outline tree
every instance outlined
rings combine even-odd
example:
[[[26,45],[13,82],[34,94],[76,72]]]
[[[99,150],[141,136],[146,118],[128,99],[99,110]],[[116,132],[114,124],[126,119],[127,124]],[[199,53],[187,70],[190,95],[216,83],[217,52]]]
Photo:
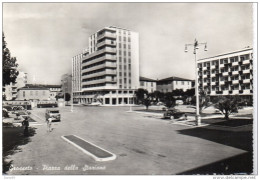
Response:
[[[5,85],[9,85],[11,83],[15,83],[16,81],[16,79],[19,74],[19,72],[17,70],[18,64],[16,62],[16,57],[11,57],[11,54],[8,48],[7,47],[7,43],[6,43],[4,34],[3,32],[2,39],[2,58],[3,76],[3,80],[2,84],[4,88]]]
[[[142,104],[145,97],[145,95],[148,96],[148,91],[144,89],[140,88],[135,92],[135,93],[137,101],[138,102],[140,103],[141,102]]]
[[[183,96],[184,95],[184,91],[181,89],[176,89],[172,91],[173,96]]]
[[[183,93],[187,96],[190,97],[195,95],[195,89],[193,88],[192,89],[188,89]]]
[[[150,97],[146,97],[143,99],[143,103],[146,107],[146,110],[148,110],[148,108],[151,104],[151,100]]]
[[[176,100],[173,96],[173,93],[169,92],[164,94],[163,102],[164,102],[166,107],[169,108],[174,107],[176,104]]]
[[[226,115],[225,116],[225,119],[228,120],[229,120],[229,115],[233,113],[238,112],[239,107],[238,103],[239,105],[239,100],[238,96],[229,96],[231,95],[227,96],[223,97],[224,96],[219,97],[218,103],[215,104],[215,108],[216,108],[222,112],[222,114]]]

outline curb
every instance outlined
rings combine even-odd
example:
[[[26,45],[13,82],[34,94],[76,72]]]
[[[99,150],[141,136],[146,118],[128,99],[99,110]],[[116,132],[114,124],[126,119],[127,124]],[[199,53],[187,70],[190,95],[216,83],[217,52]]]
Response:
[[[70,144],[71,144],[77,148],[79,149],[86,154],[90,156],[96,161],[107,161],[114,160],[116,159],[116,155],[96,145],[81,138],[75,135],[72,135],[94,146],[97,148],[98,148],[112,155],[111,157],[104,158],[100,158],[96,156],[88,151],[79,146],[75,143],[69,140],[63,136],[60,137],[63,139]]]

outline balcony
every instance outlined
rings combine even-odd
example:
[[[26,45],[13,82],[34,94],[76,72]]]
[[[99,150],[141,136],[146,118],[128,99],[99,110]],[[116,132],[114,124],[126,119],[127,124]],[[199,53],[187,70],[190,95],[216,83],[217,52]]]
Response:
[[[223,76],[228,76],[228,72],[223,72],[223,74],[222,72]]]
[[[91,65],[92,64],[103,61],[104,60],[111,60],[116,61],[116,56],[114,55],[110,55],[106,54],[106,55],[92,60],[81,64],[84,66]]]
[[[207,70],[207,67],[203,67],[203,70]]]
[[[225,81],[219,81],[221,82],[218,84],[223,85],[225,84]]]
[[[232,71],[232,75],[238,75],[240,73],[237,71]]]
[[[245,60],[241,62],[243,63],[241,64],[250,64],[250,60]]]
[[[82,73],[88,72],[104,68],[108,67],[109,68],[116,68],[116,64],[114,63],[109,62],[105,62],[105,63],[91,67],[86,69],[82,69]]]
[[[216,85],[216,82],[211,82],[211,85]]]
[[[245,69],[247,70],[243,70],[243,74],[246,74],[250,73],[250,69]]]
[[[231,94],[235,95],[239,94],[239,90],[233,90],[233,93]]]
[[[245,89],[247,90],[243,90],[243,94],[252,94],[251,90],[249,89]]]
[[[91,78],[101,76],[108,75],[112,75],[116,76],[116,70],[107,69],[105,70],[104,71],[95,73],[82,76],[84,78]]]
[[[113,79],[109,77],[105,77],[107,78],[95,80],[84,82],[82,82],[83,87],[85,85],[90,85],[104,83],[108,82],[111,83],[116,83],[116,80],[111,80]]]
[[[218,67],[222,68],[226,65],[222,64],[219,64],[221,65]]]
[[[223,95],[228,95],[229,94],[229,90],[223,90]]]
[[[99,50],[95,52],[84,57],[83,61],[87,59],[89,59],[96,56],[106,52],[115,54],[116,53],[116,49],[114,48],[106,47],[106,48]]]
[[[215,72],[214,74],[211,74],[211,77],[215,77],[216,76]]]
[[[240,64],[237,62],[232,62],[231,66],[232,64],[232,66],[236,66]]]
[[[234,80],[233,79],[232,84],[239,84],[239,80]]]
[[[243,83],[250,83],[250,79],[245,79],[244,78]]]
[[[115,39],[116,39],[116,34],[114,33],[106,32],[102,34],[97,37],[97,41],[98,40],[102,39],[106,37],[106,38]]]
[[[203,78],[207,78],[207,74],[203,74]]]
[[[114,41],[111,42],[111,40],[107,40],[97,43],[97,47],[99,48],[106,45],[114,47],[116,47],[116,42]]]

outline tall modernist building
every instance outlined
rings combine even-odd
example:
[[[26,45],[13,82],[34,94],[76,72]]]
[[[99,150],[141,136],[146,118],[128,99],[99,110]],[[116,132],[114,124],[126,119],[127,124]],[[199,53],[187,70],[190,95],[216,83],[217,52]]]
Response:
[[[90,103],[94,101],[101,101],[104,105],[131,104],[133,103],[134,90],[139,87],[139,34],[126,29],[110,26],[111,27],[106,27],[98,31],[89,37],[89,48],[82,54],[72,58],[73,64],[73,84],[73,88],[75,97],[74,101],[78,101],[82,103]]]
[[[253,48],[247,48],[241,50],[218,55],[216,56],[198,60],[197,65],[198,74],[199,88],[205,90],[210,96],[227,95],[240,95],[246,99],[252,100],[253,88]]]

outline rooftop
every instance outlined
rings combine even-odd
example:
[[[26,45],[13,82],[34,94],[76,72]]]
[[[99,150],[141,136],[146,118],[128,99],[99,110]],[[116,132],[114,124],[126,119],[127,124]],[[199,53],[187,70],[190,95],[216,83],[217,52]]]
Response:
[[[158,80],[159,81],[192,81],[192,80],[178,77],[173,76],[171,77],[170,77]]]
[[[152,79],[140,76],[139,79],[141,81],[147,81],[152,82],[156,82],[157,80]]]

